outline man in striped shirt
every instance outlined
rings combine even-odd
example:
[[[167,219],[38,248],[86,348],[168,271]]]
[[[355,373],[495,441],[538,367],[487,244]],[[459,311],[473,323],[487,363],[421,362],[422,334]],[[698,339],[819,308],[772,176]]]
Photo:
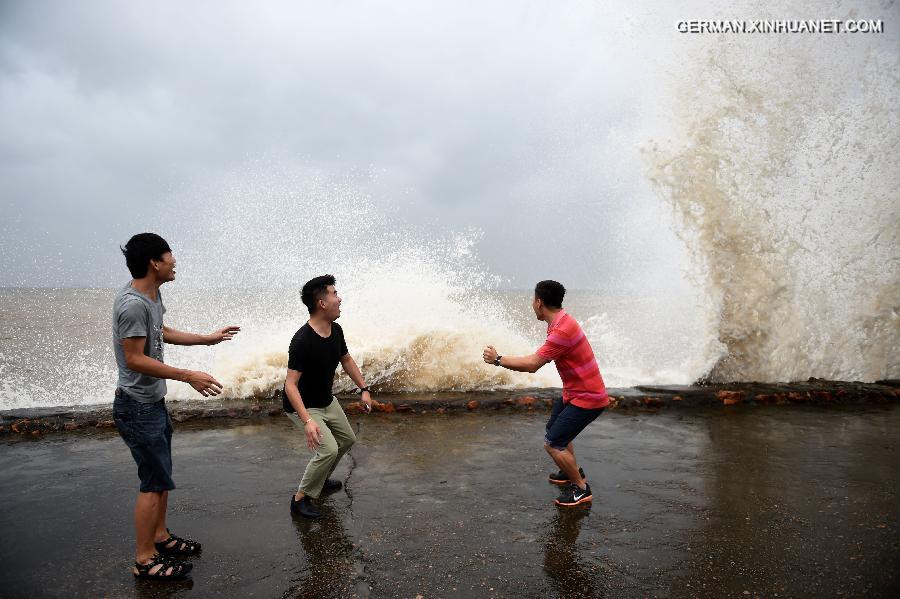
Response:
[[[559,282],[547,280],[539,282],[535,288],[533,307],[537,319],[548,323],[547,340],[535,353],[527,356],[501,356],[493,346],[487,346],[483,352],[484,362],[516,371],[533,373],[550,361],[554,360],[563,383],[563,395],[554,402],[546,428],[544,447],[559,468],[558,472],[549,477],[550,482],[564,486],[561,495],[554,501],[561,506],[573,506],[592,501],[592,494],[583,470],[577,466],[573,443],[575,437],[602,412],[609,403],[608,395],[591,346],[579,324],[561,308],[566,289]]]

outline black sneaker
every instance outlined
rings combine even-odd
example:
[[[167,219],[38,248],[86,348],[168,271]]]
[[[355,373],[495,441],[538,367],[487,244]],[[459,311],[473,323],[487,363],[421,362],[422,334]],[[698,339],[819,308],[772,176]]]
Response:
[[[321,514],[313,504],[308,496],[304,496],[300,501],[295,501],[293,494],[291,497],[290,510],[292,514],[298,514],[306,518],[313,519],[320,518]]]
[[[559,485],[563,485],[567,484],[571,482],[568,478],[562,471],[558,471],[558,472],[549,476],[549,482]],[[579,468],[579,473],[583,478],[587,478],[582,468]]]
[[[592,494],[589,484],[583,490],[573,483],[563,488],[562,494],[554,501],[558,506],[570,507],[575,506],[580,504],[587,503],[592,501]]]
[[[338,480],[332,479],[326,479],[326,480],[323,486],[323,492],[328,492],[328,493],[337,491],[342,488],[342,482]]]

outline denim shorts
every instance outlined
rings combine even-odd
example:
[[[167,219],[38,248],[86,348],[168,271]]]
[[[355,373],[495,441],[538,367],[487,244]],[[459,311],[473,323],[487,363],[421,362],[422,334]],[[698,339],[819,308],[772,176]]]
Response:
[[[561,397],[557,397],[553,404],[551,414],[546,425],[545,443],[554,448],[560,450],[565,449],[569,443],[573,441],[580,432],[603,412],[605,408],[588,409],[579,407],[569,403],[564,403]]]
[[[165,399],[152,403],[142,403],[118,389],[113,406],[113,418],[120,435],[130,450],[137,465],[141,492],[160,492],[175,489],[175,484],[172,478],[172,466],[171,443],[173,428],[165,403]]]

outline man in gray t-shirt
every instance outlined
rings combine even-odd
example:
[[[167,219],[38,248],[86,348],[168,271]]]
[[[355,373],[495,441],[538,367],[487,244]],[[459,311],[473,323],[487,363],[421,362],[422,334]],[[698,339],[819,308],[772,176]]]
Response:
[[[167,390],[165,378],[159,378],[129,369],[126,363],[122,340],[129,338],[145,338],[143,354],[160,362],[164,362],[163,316],[166,310],[159,289],[155,301],[136,290],[129,281],[117,294],[113,306],[113,347],[119,372],[117,387],[138,401],[144,403],[156,402],[164,398]]]
[[[173,428],[165,403],[166,379],[184,381],[204,396],[220,394],[223,385],[206,372],[174,368],[164,363],[164,344],[193,345],[212,345],[229,340],[241,330],[236,326],[224,327],[207,335],[182,332],[163,325],[165,310],[159,289],[161,285],[175,279],[175,259],[165,239],[151,233],[142,233],[132,237],[122,250],[133,279],[118,292],[114,301],[112,325],[114,351],[118,367],[118,380],[113,407],[114,422],[137,464],[141,484],[135,507],[136,549],[133,573],[136,577],[174,580],[184,577],[191,570],[192,564],[170,557],[198,553],[201,547],[199,543],[170,534],[166,525],[168,491],[176,488],[172,477],[171,441]]]

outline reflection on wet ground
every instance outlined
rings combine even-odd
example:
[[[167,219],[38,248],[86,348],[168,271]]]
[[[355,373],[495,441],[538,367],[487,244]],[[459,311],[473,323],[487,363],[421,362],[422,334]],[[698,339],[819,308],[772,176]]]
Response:
[[[287,503],[307,458],[302,441],[288,422],[201,429],[181,425],[175,436],[176,490],[172,492],[170,525],[173,531],[204,541],[204,554],[196,558],[191,580],[175,585],[134,581],[128,572],[135,470],[125,447],[113,433],[49,435],[37,441],[9,440],[0,453],[0,486],[4,508],[0,520],[7,542],[0,546],[1,596],[406,597],[857,596],[887,596],[896,587],[900,540],[897,523],[900,476],[895,457],[900,441],[900,409],[892,407],[815,408],[784,406],[739,411],[699,410],[653,414],[606,413],[576,441],[576,451],[596,495],[592,507],[565,510],[551,504],[559,489],[545,480],[552,467],[540,444],[545,413],[354,417],[360,441],[336,473],[345,479],[345,489],[321,500],[324,519],[313,522],[291,518]]]

